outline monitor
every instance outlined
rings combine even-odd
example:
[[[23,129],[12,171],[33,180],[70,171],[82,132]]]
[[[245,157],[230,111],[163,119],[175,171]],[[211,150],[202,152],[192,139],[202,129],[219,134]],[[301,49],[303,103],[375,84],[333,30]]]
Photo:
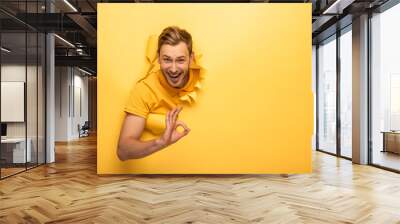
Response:
[[[7,124],[5,123],[1,123],[1,136],[7,136]]]

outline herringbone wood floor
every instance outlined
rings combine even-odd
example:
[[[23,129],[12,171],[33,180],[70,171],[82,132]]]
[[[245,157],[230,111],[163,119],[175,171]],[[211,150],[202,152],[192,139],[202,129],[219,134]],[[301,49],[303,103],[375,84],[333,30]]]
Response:
[[[314,173],[307,175],[185,175],[97,176],[96,171],[96,144],[94,136],[67,144],[58,144],[56,151],[56,163],[40,167],[4,180],[0,181],[0,223],[174,223],[373,223],[400,223],[400,175],[372,167],[355,165],[348,161],[318,152],[314,154]]]

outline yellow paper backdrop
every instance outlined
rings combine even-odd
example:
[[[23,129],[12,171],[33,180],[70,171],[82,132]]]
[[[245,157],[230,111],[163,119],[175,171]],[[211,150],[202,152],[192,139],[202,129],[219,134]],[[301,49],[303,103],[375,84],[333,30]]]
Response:
[[[209,174],[278,173],[302,173],[311,172],[311,148],[313,124],[313,106],[311,64],[311,4],[236,4],[232,3],[188,4],[104,4],[98,4],[98,134],[97,169],[99,174]],[[146,71],[145,56],[147,38],[152,34],[158,34],[168,25],[176,25],[187,30],[192,34],[194,42],[203,54],[202,64],[207,71],[202,91],[194,107],[185,107],[179,118],[186,122],[191,129],[191,133],[179,142],[146,158],[121,162],[115,154],[121,125],[125,115],[123,108],[133,84]]]

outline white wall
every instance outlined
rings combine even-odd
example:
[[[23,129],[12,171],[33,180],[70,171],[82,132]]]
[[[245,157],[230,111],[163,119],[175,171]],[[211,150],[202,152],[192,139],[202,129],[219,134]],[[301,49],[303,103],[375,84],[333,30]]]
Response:
[[[25,68],[26,70],[25,65],[11,64],[7,65],[2,65],[1,68],[1,81],[18,81],[25,82],[25,72],[26,74]],[[25,137],[25,123],[23,122],[10,122],[12,123],[7,123],[7,137]],[[32,67],[28,67],[28,71],[32,69]],[[0,108],[3,110],[6,108]]]
[[[76,138],[77,138],[79,134],[77,128],[78,124],[83,125],[85,121],[88,121],[88,76],[82,77],[80,71],[77,75],[77,70],[74,70],[75,75],[74,76],[74,90],[73,94],[75,94],[73,97],[75,102],[74,103],[73,113],[72,126],[72,130],[71,134]]]
[[[30,77],[32,75],[36,76],[36,66],[29,66],[25,67],[25,65],[11,64],[6,64],[1,66],[1,81],[11,81],[26,82],[25,78],[26,72],[26,68],[28,76],[29,86],[36,86],[36,80]],[[30,122],[28,125],[28,129],[31,127],[36,130],[36,124],[35,125],[31,124],[32,120],[36,123],[37,117],[36,113],[32,113],[30,112],[37,109],[36,108],[36,87],[34,88],[27,88],[27,97],[28,97],[27,101],[28,105],[26,106],[31,106],[28,112],[27,115],[28,122]],[[25,122],[7,122],[7,137],[25,137]],[[29,105],[32,101],[35,103],[34,105]],[[30,132],[32,131],[28,130],[28,137]],[[6,110],[6,108],[2,108],[2,110]],[[32,110],[32,106],[34,109]],[[36,132],[35,130],[35,136]]]
[[[78,124],[83,125],[88,119],[88,78],[81,72],[75,68],[69,67],[56,67],[56,75],[55,108],[55,130],[56,128],[55,137],[55,141],[67,141],[79,138],[78,128]]]
[[[68,112],[69,104],[69,95],[68,97],[70,79],[69,68],[65,67],[56,67],[55,70],[55,141],[67,141],[68,139],[69,126],[68,124],[69,110]]]

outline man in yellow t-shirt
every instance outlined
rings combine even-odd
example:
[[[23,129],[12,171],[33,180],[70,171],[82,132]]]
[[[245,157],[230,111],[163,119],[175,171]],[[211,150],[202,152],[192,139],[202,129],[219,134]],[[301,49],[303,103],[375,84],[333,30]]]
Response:
[[[190,130],[184,122],[178,120],[178,116],[183,107],[178,107],[182,96],[193,91],[199,78],[196,65],[193,61],[195,56],[192,50],[192,37],[187,31],[175,26],[164,28],[158,39],[157,57],[158,56],[159,69],[154,69],[144,78],[138,81],[132,91],[125,109],[126,115],[121,130],[118,147],[117,154],[120,160],[134,159],[143,158],[164,148],[178,141],[189,133]],[[160,137],[153,140],[145,141],[140,139],[145,128],[148,117],[152,113],[165,115],[165,129],[160,133]],[[181,133],[176,129],[179,125],[184,129]]]

